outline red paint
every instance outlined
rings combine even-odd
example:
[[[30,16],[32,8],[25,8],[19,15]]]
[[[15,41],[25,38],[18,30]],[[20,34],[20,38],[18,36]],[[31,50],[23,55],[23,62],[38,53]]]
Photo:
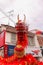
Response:
[[[4,46],[5,44],[5,37],[6,31],[5,30],[1,32],[0,37],[0,47]]]
[[[41,34],[42,32],[41,31],[37,31],[36,34]]]
[[[8,46],[6,44],[4,47],[4,57],[8,57]]]

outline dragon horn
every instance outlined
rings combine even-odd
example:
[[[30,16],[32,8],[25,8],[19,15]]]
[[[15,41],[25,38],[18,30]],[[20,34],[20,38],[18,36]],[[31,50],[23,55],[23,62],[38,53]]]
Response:
[[[24,13],[24,21],[23,19],[24,23],[26,21],[26,17]]]

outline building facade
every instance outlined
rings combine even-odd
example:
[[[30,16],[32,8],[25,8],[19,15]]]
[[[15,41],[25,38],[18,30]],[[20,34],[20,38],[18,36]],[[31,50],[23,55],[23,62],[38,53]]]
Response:
[[[10,57],[10,55],[14,53],[14,48],[17,42],[17,36],[16,31],[14,27],[2,24],[0,27],[0,32],[4,30],[6,30],[5,40],[5,44],[9,47],[7,48],[11,50],[8,50],[8,54]],[[37,35],[35,33],[28,31],[27,35],[28,39],[28,45],[25,51],[27,51],[25,52],[30,54],[31,53],[34,57],[38,58],[42,58],[42,56],[39,43],[37,37]],[[0,56],[2,54],[0,51]],[[12,52],[13,49],[13,53]],[[35,52],[36,50],[37,52]],[[38,50],[39,50],[40,51],[38,51]],[[3,55],[4,55],[4,54],[3,53]]]

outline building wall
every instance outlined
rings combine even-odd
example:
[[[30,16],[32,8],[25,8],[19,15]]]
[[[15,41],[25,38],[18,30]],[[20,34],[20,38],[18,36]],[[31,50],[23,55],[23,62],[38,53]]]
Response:
[[[1,47],[0,50],[0,56],[4,57],[4,47]]]
[[[10,45],[16,45],[16,34],[8,32],[6,32],[5,40],[5,44]]]
[[[28,40],[28,46],[35,46],[35,44],[34,37],[30,37],[29,35]]]
[[[33,54],[31,51],[33,49],[35,48],[33,47],[38,47],[39,49],[39,44],[37,38],[37,36],[35,35],[32,37],[28,37],[28,47],[26,48],[26,52],[29,52],[27,53],[31,52]],[[17,37],[15,33],[7,32],[6,33],[5,40],[5,44],[10,45],[16,45],[17,41]],[[1,26],[1,31],[6,30],[6,27],[5,26]],[[0,55],[1,55],[4,56],[2,55],[3,51],[3,50],[0,50]],[[31,34],[32,33],[28,34],[31,35]]]
[[[28,45],[26,49],[25,48],[25,53],[31,53],[33,56],[38,58],[38,56],[41,60],[42,58],[42,56],[40,48],[37,38],[37,36],[35,35],[32,37],[28,37]],[[40,52],[37,53],[39,54],[37,54],[33,52],[35,50],[40,50]]]
[[[35,46],[39,48],[39,46],[40,48],[39,43],[37,39],[37,35],[35,35],[34,38]]]
[[[1,26],[1,31],[6,30],[6,27],[5,26]]]

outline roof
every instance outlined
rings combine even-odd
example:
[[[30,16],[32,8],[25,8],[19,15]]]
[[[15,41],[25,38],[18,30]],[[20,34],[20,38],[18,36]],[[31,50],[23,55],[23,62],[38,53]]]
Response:
[[[7,32],[16,33],[16,31],[15,27],[9,26],[10,25],[1,24],[1,26],[5,26],[6,28],[6,30]],[[35,34],[30,31],[28,31],[27,34],[29,36],[34,37]]]
[[[0,27],[1,29],[1,25]]]
[[[30,31],[28,31],[28,36],[33,37],[34,37],[35,33],[33,33]]]
[[[43,31],[42,30],[34,29],[29,31],[32,31],[30,32],[37,33],[42,33]]]
[[[43,46],[43,36],[37,36],[38,41],[40,46]]]
[[[42,31],[38,29],[31,29],[33,30],[29,30],[32,31]]]
[[[1,26],[5,26],[6,28],[7,33],[8,32],[15,33],[16,32],[15,27],[9,26],[10,25],[1,24]]]

